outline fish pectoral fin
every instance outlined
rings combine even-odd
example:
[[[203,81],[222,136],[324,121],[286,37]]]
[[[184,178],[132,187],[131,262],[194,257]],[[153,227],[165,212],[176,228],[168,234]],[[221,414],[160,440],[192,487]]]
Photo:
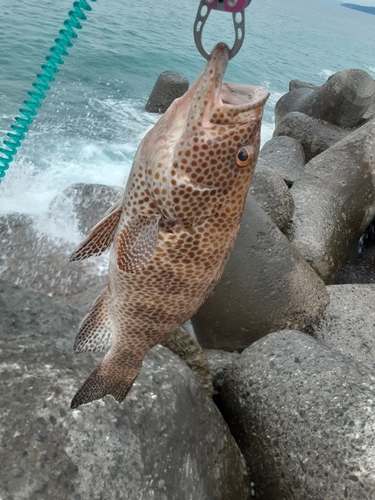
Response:
[[[132,386],[139,373],[142,366],[142,361],[136,363],[132,362],[127,363],[123,356],[116,362],[108,356],[109,352],[97,368],[96,367],[77,392],[74,397],[71,403],[71,409],[77,408],[81,405],[100,399],[109,394],[113,396],[116,401],[122,402],[125,398]]]
[[[112,206],[109,213],[97,224],[93,227],[85,239],[73,253],[70,258],[70,262],[83,260],[94,255],[101,255],[110,246],[113,241],[115,231],[120,219],[122,211],[121,204],[118,202]]]
[[[160,215],[147,216],[139,214],[130,220],[129,224],[122,230],[117,239],[116,258],[117,269],[123,271],[130,273],[136,273],[146,268],[154,254],[158,236]]]
[[[106,287],[101,294],[97,297],[89,312],[84,318],[79,326],[78,332],[74,344],[74,352],[97,352],[105,350],[111,344],[113,333],[113,327],[108,305],[108,287]]]

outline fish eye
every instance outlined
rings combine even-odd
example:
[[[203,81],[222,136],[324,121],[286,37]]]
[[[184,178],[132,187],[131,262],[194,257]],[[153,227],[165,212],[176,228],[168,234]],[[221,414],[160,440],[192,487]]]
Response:
[[[250,147],[243,147],[238,150],[238,151],[236,155],[236,164],[240,167],[244,167],[248,165],[251,162],[253,155],[252,151]]]

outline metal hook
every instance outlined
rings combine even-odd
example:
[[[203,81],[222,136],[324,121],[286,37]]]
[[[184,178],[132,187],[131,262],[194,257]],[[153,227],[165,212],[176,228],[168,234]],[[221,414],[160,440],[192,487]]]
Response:
[[[221,8],[218,7],[218,2],[214,0],[201,0],[196,17],[194,25],[194,38],[197,49],[204,58],[208,60],[209,55],[204,48],[202,42],[202,38],[203,28],[210,13],[213,8],[217,8],[219,10],[231,11],[232,15],[235,33],[235,41],[229,53],[229,59],[231,59],[237,54],[241,47],[244,39],[245,31],[245,15],[244,8],[250,4],[251,0],[247,0],[242,2],[233,2],[233,0],[227,0],[226,6]],[[236,11],[235,6],[237,3],[242,4],[242,8]]]

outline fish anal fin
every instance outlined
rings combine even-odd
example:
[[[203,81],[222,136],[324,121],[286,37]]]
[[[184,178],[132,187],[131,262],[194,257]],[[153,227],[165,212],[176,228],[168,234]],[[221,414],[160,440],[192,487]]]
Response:
[[[70,262],[83,260],[95,255],[100,255],[105,251],[106,251],[113,241],[115,231],[120,219],[122,211],[121,207],[116,208],[117,204],[112,207],[114,209],[96,225],[91,230],[88,235],[75,251],[73,253],[70,258]]]
[[[84,318],[80,324],[74,345],[74,351],[79,352],[97,352],[102,351],[109,347],[112,339],[113,332],[113,328],[108,305],[108,296],[109,292],[107,286],[100,295],[96,299],[89,312]]]
[[[136,273],[146,268],[154,253],[158,238],[160,215],[146,216],[138,214],[130,220],[130,223],[120,233],[117,238],[116,259],[117,269],[123,271],[130,273]]]
[[[116,401],[121,402],[123,401],[131,388],[140,371],[143,362],[141,362],[134,366],[133,362],[128,368],[126,364],[114,363],[111,359],[106,356],[100,365],[96,367],[77,392],[74,397],[71,403],[71,408],[74,409],[80,406],[102,398],[107,395],[112,395]]]

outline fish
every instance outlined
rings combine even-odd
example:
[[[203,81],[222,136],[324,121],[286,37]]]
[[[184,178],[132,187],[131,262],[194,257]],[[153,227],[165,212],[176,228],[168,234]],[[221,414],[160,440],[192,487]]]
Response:
[[[261,121],[265,104],[269,94],[265,87],[224,83],[223,78],[228,64],[229,48],[224,42],[214,47],[200,76],[182,97],[176,99],[142,140],[136,152],[123,197],[114,204],[73,253],[70,260],[77,261],[101,254],[110,248],[108,275],[108,283],[80,324],[74,344],[75,352],[95,352],[108,350],[103,359],[75,394],[71,403],[72,409],[110,395],[120,403],[124,400],[140,372],[144,357],[151,348],[166,338],[193,315],[211,292],[223,273],[224,267],[233,249],[240,224],[246,198],[259,153]]]

